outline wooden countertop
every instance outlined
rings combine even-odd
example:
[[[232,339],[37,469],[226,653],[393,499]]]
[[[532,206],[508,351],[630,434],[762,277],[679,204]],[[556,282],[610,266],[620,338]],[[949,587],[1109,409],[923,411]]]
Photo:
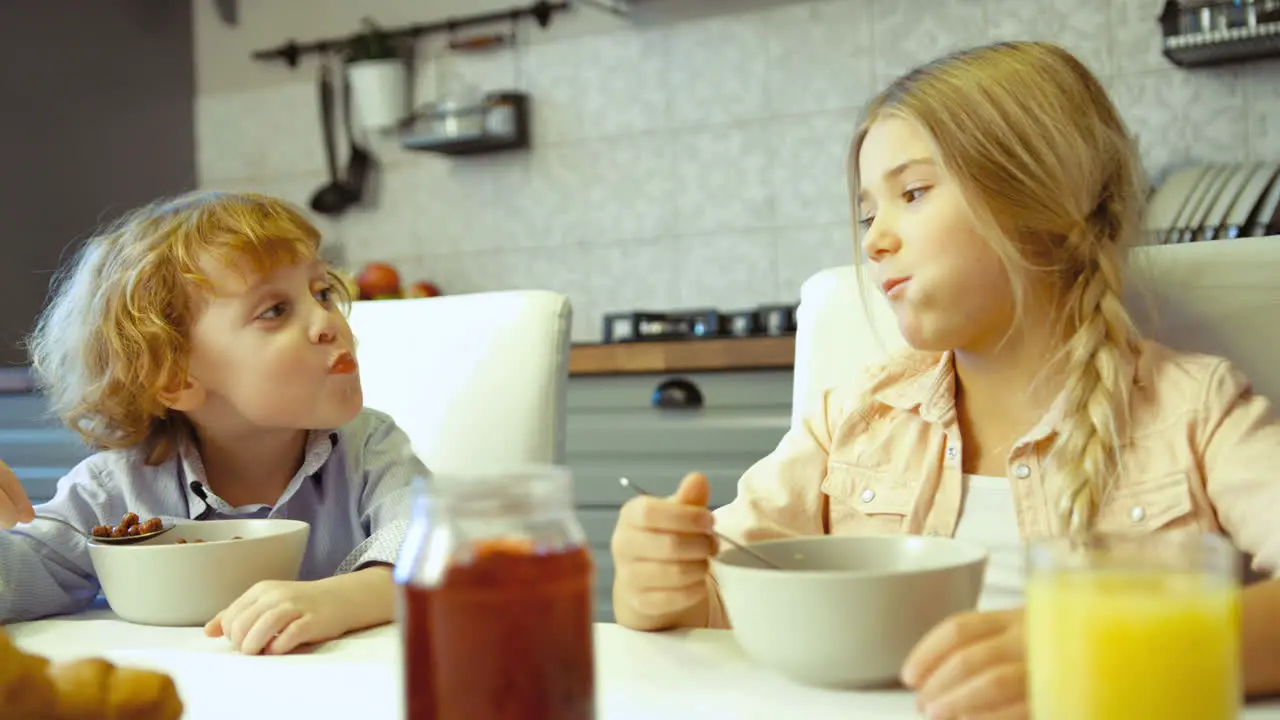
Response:
[[[637,342],[609,344],[576,345],[571,348],[569,370],[570,376],[614,375],[679,372],[792,369],[795,349],[794,336],[779,337],[737,338],[706,340]],[[34,390],[34,381],[28,368],[22,367],[0,368],[0,393],[26,393]]]
[[[793,367],[795,340],[792,336],[780,337],[734,338],[708,340],[658,341],[587,345],[576,345],[571,349],[569,371],[570,376],[609,375],[677,372],[789,369]]]

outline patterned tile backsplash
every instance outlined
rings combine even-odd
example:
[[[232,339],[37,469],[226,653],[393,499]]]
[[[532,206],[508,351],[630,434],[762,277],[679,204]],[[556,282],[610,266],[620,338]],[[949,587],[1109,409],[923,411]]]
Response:
[[[352,269],[372,259],[394,262],[408,279],[430,278],[450,293],[517,288],[549,288],[567,293],[575,307],[575,340],[598,339],[602,312],[715,305],[728,308],[797,300],[800,282],[820,268],[852,261],[853,249],[845,176],[846,148],[861,105],[881,86],[912,65],[953,49],[1000,39],[1051,39],[1064,44],[1102,76],[1139,141],[1147,168],[1155,175],[1188,161],[1280,159],[1280,66],[1271,63],[1186,71],[1162,59],[1155,21],[1162,0],[838,0],[786,4],[768,9],[528,45],[516,52],[449,59],[448,73],[485,89],[520,87],[533,96],[534,147],[528,152],[455,160],[401,150],[382,138],[371,139],[382,164],[376,202],[335,221],[319,220],[335,256]],[[202,187],[265,190],[303,205],[325,177],[313,77],[298,71],[279,84],[200,95],[197,100],[198,165]],[[432,72],[421,72],[419,100],[430,95]],[[216,57],[217,48],[202,48],[200,58]]]

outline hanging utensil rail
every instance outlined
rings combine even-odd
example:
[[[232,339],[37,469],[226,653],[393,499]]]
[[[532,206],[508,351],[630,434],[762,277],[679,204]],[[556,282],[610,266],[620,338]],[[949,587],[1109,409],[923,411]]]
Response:
[[[383,30],[382,34],[391,39],[413,39],[437,33],[451,33],[463,28],[506,21],[515,22],[526,17],[533,18],[543,29],[549,25],[554,14],[571,8],[570,1],[550,2],[546,0],[540,0],[527,6],[467,16],[451,18],[436,22],[403,26]],[[252,52],[253,59],[267,61],[284,61],[291,67],[296,67],[301,56],[313,54],[321,54],[342,49],[362,34],[357,33],[348,36],[301,43],[291,40],[278,47]]]

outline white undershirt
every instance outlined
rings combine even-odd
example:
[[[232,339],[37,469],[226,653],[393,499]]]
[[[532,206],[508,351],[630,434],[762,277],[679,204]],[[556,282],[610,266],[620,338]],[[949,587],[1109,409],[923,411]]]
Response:
[[[965,474],[964,479],[964,497],[959,521],[954,534],[955,538],[975,543],[987,548],[990,554],[978,603],[978,610],[995,610],[1023,606],[1024,571],[1023,542],[1019,529],[1015,505],[1008,478]]]

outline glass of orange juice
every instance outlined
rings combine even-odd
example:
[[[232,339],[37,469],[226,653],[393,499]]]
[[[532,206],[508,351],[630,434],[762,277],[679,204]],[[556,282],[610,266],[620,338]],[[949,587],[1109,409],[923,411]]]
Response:
[[[1131,720],[1135,718],[1195,718],[1199,720],[1235,720],[1239,715],[1243,691],[1240,664],[1240,562],[1237,550],[1222,536],[1190,531],[1171,531],[1141,536],[1094,535],[1082,538],[1051,538],[1029,542],[1027,551],[1026,628],[1029,707],[1035,720]]]

